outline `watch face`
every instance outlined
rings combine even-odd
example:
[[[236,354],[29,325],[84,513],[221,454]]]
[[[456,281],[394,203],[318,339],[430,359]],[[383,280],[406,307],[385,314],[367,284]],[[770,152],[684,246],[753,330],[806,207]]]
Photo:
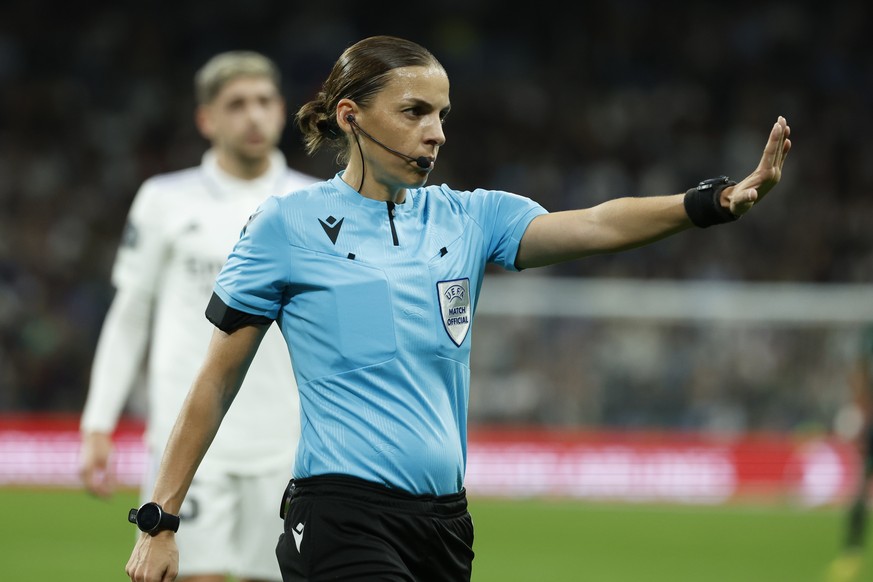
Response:
[[[152,530],[157,527],[160,521],[160,510],[155,503],[150,503],[142,506],[137,513],[137,524],[140,529],[147,532]]]

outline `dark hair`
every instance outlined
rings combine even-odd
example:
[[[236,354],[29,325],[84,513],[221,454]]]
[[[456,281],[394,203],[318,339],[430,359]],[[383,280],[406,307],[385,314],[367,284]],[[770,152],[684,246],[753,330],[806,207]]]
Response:
[[[401,38],[383,35],[366,38],[347,48],[336,62],[315,99],[301,106],[295,116],[295,121],[302,134],[307,153],[312,154],[326,143],[338,151],[337,160],[341,163],[348,162],[349,144],[336,122],[336,105],[342,99],[350,99],[360,106],[366,106],[378,92],[384,88],[388,80],[388,73],[393,69],[412,66],[442,66],[430,52],[418,44]]]

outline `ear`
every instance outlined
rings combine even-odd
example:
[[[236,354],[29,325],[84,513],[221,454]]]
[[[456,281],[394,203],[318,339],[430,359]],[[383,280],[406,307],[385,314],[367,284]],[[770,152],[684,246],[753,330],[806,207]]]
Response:
[[[339,128],[348,134],[352,131],[348,116],[351,115],[356,118],[360,108],[350,99],[344,98],[339,101],[336,108],[336,122]]]
[[[207,140],[211,140],[214,135],[214,127],[211,118],[210,112],[208,107],[204,105],[199,105],[195,111],[195,124],[199,131]]]

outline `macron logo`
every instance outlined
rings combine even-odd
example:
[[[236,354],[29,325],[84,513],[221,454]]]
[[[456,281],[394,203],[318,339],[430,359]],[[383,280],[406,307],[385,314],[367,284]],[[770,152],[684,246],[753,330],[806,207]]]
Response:
[[[319,223],[334,245],[335,245],[342,225],[344,220],[344,217],[338,221],[335,217],[330,216],[324,221],[319,218]]]
[[[299,554],[303,536],[304,524],[299,522],[292,530],[292,535],[293,535],[296,547]]]

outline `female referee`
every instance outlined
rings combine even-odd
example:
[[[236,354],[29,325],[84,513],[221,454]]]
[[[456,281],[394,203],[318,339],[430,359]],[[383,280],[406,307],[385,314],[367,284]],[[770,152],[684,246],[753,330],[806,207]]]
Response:
[[[301,107],[295,118],[311,154],[324,146],[336,148],[343,169],[332,179],[264,202],[250,220],[218,278],[206,315],[216,325],[209,352],[175,425],[151,499],[170,515],[179,509],[196,468],[237,391],[266,328],[276,321],[293,355],[300,395],[302,431],[291,482],[281,505],[286,527],[276,549],[284,580],[364,580],[423,581],[470,580],[473,559],[473,528],[464,493],[471,330],[486,264],[494,263],[512,272],[637,247],[691,228],[730,222],[752,209],[779,181],[791,144],[787,122],[781,115],[771,129],[758,167],[736,184],[725,177],[709,178],[682,194],[617,198],[590,208],[550,213],[529,197],[496,190],[457,191],[447,186],[424,186],[446,140],[443,123],[450,110],[449,79],[439,60],[416,42],[379,35],[362,40],[343,51],[315,99]],[[126,567],[135,582],[172,580],[178,559],[172,530],[141,534]]]

